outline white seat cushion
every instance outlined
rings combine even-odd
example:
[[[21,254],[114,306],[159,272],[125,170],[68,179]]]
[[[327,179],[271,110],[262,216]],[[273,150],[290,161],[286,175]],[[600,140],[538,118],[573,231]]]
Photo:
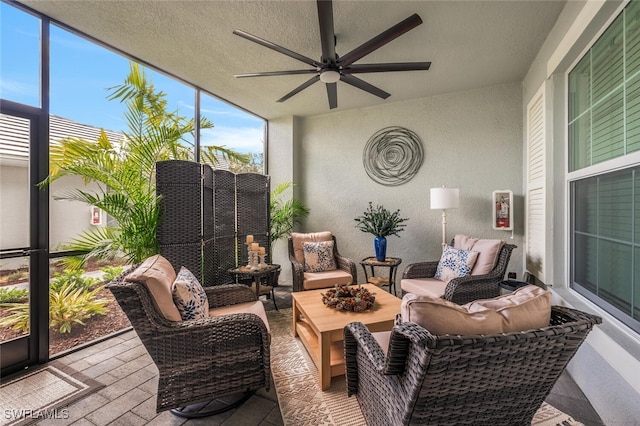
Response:
[[[401,288],[404,292],[422,295],[429,295],[435,297],[442,297],[444,296],[447,283],[434,278],[414,278],[410,279],[401,279]]]
[[[238,313],[250,313],[258,315],[262,320],[265,324],[268,332],[270,332],[269,324],[264,307],[263,303],[260,301],[256,301],[252,302],[248,302],[232,305],[209,309],[209,316],[212,317]]]
[[[349,273],[339,269],[320,272],[304,272],[304,283],[303,285],[305,290],[318,289],[332,287],[336,285],[343,285],[352,284],[353,278]]]

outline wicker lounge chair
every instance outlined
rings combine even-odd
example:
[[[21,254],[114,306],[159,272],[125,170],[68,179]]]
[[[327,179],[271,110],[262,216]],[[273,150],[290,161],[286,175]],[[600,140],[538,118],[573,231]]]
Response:
[[[345,327],[345,345],[346,377],[349,397],[355,394],[368,425],[451,424],[530,425],[535,414],[570,360],[594,325],[601,322],[600,318],[572,309],[553,306],[549,327],[521,332],[487,335],[458,336],[454,335],[434,336],[416,323],[406,322],[394,326],[386,355],[374,337],[362,323],[352,323]]]
[[[292,278],[294,292],[312,289],[325,288],[329,288],[336,285],[349,284],[353,284],[357,282],[357,272],[356,263],[352,260],[339,254],[335,236],[327,231],[307,234],[294,233],[288,239],[288,248],[289,258],[291,262],[293,279]],[[333,241],[333,249],[335,264],[337,269],[329,271],[310,273],[305,271],[304,264],[304,260],[301,247],[304,241],[314,242]]]
[[[446,284],[443,294],[438,294],[440,287],[445,285],[434,279],[439,261],[431,261],[408,264],[403,273],[401,285],[403,295],[409,292],[421,294],[421,289],[427,293],[438,296],[458,304],[464,304],[479,299],[486,299],[500,296],[500,289],[499,285],[504,279],[511,254],[516,245],[504,244],[501,248],[495,265],[488,273],[480,275],[469,275],[452,279]],[[430,287],[435,286],[435,293]],[[408,286],[408,282],[413,284]]]
[[[173,413],[185,417],[201,417],[218,413],[239,405],[248,399],[255,390],[270,387],[270,335],[262,302],[252,303],[257,300],[253,290],[244,284],[230,284],[204,288],[207,295],[211,316],[215,311],[217,316],[185,321],[171,321],[166,319],[147,286],[137,282],[128,282],[127,277],[133,268],[119,276],[107,285],[126,315],[159,370],[159,376],[156,407],[158,412],[171,409]],[[209,404],[208,411],[191,413],[188,407],[236,394],[238,399],[232,402],[225,397],[223,404]]]

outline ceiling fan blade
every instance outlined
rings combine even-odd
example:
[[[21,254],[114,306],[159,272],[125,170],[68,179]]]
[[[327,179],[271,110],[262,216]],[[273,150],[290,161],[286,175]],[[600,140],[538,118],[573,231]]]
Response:
[[[241,30],[234,30],[233,33],[234,34],[251,41],[261,45],[298,60],[307,64],[314,67],[320,67],[321,64],[314,60],[303,55],[297,53],[278,45],[245,32]]]
[[[292,97],[303,90],[315,83],[315,82],[319,81],[319,75],[315,75],[310,79],[305,82],[287,94],[278,100],[276,101],[280,103],[285,101]]]
[[[368,73],[382,72],[401,71],[406,71],[429,70],[432,62],[412,62],[408,63],[391,63],[369,64],[353,64],[348,67],[341,70],[341,72],[345,74]]]
[[[317,73],[318,71],[314,69],[310,69],[306,70],[291,70],[283,71],[261,72],[253,73],[237,74],[233,76],[237,78],[255,77],[272,76],[289,75],[306,74],[313,73]]]
[[[423,22],[419,15],[414,14],[359,46],[340,58],[338,62],[341,66],[345,67],[360,59],[370,53],[419,25]]]
[[[330,109],[333,109],[337,107],[337,83],[328,83],[330,84],[326,84],[328,100]]]
[[[335,42],[332,2],[331,0],[317,0],[317,4],[319,23],[321,45],[322,47],[322,57],[323,61],[326,61],[333,65],[336,61]]]
[[[340,80],[355,87],[368,92],[383,99],[389,98],[390,94],[358,78],[351,75],[344,75],[343,75]]]

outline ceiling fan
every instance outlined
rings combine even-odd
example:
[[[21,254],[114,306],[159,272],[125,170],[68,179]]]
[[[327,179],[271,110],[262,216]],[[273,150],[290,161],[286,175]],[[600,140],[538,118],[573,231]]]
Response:
[[[336,38],[334,30],[332,0],[317,0],[322,55],[320,61],[315,60],[241,30],[233,30],[234,34],[300,61],[314,68],[311,69],[289,70],[238,74],[234,76],[239,78],[304,74],[314,74],[311,78],[281,98],[276,102],[283,102],[320,80],[326,84],[329,105],[330,109],[337,108],[337,82],[341,81],[384,99],[388,98],[390,94],[354,76],[354,74],[382,72],[428,70],[432,62],[379,63],[375,64],[355,64],[355,62],[422,23],[421,18],[416,13],[369,40],[342,56],[338,56],[335,50]]]

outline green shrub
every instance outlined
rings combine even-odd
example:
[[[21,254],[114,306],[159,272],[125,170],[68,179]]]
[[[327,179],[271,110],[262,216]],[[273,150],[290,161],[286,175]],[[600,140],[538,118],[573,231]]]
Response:
[[[29,331],[30,316],[29,313],[29,302],[25,303],[6,303],[0,304],[1,307],[6,307],[10,315],[0,319],[0,326],[7,327],[26,333]]]
[[[0,303],[18,303],[25,302],[29,295],[29,291],[25,289],[14,288],[4,287],[0,287]]]
[[[54,273],[54,278],[50,282],[49,286],[51,291],[58,291],[67,284],[74,288],[81,289],[90,289],[100,281],[96,278],[88,277],[82,275],[84,271],[80,270],[71,270],[67,269],[62,273]]]
[[[84,321],[95,315],[105,315],[109,310],[105,307],[109,300],[103,299],[96,299],[96,295],[103,287],[98,287],[93,290],[84,289],[75,287],[74,284],[68,283],[61,287],[58,291],[50,290],[50,327],[59,327],[60,333],[67,333],[71,331],[72,324],[77,324],[84,325]]]
[[[99,269],[104,273],[102,280],[107,282],[112,280],[121,274],[123,270],[123,266],[106,266]]]
[[[50,289],[49,296],[49,327],[59,327],[60,333],[70,333],[73,324],[84,325],[84,321],[95,315],[105,315],[108,311],[106,305],[109,301],[105,299],[97,299],[96,295],[103,287],[98,287],[92,290],[76,287],[72,282],[67,282],[57,289]],[[29,331],[29,303],[4,303],[0,305],[6,307],[10,315],[0,319],[0,326],[8,327],[25,333]]]

